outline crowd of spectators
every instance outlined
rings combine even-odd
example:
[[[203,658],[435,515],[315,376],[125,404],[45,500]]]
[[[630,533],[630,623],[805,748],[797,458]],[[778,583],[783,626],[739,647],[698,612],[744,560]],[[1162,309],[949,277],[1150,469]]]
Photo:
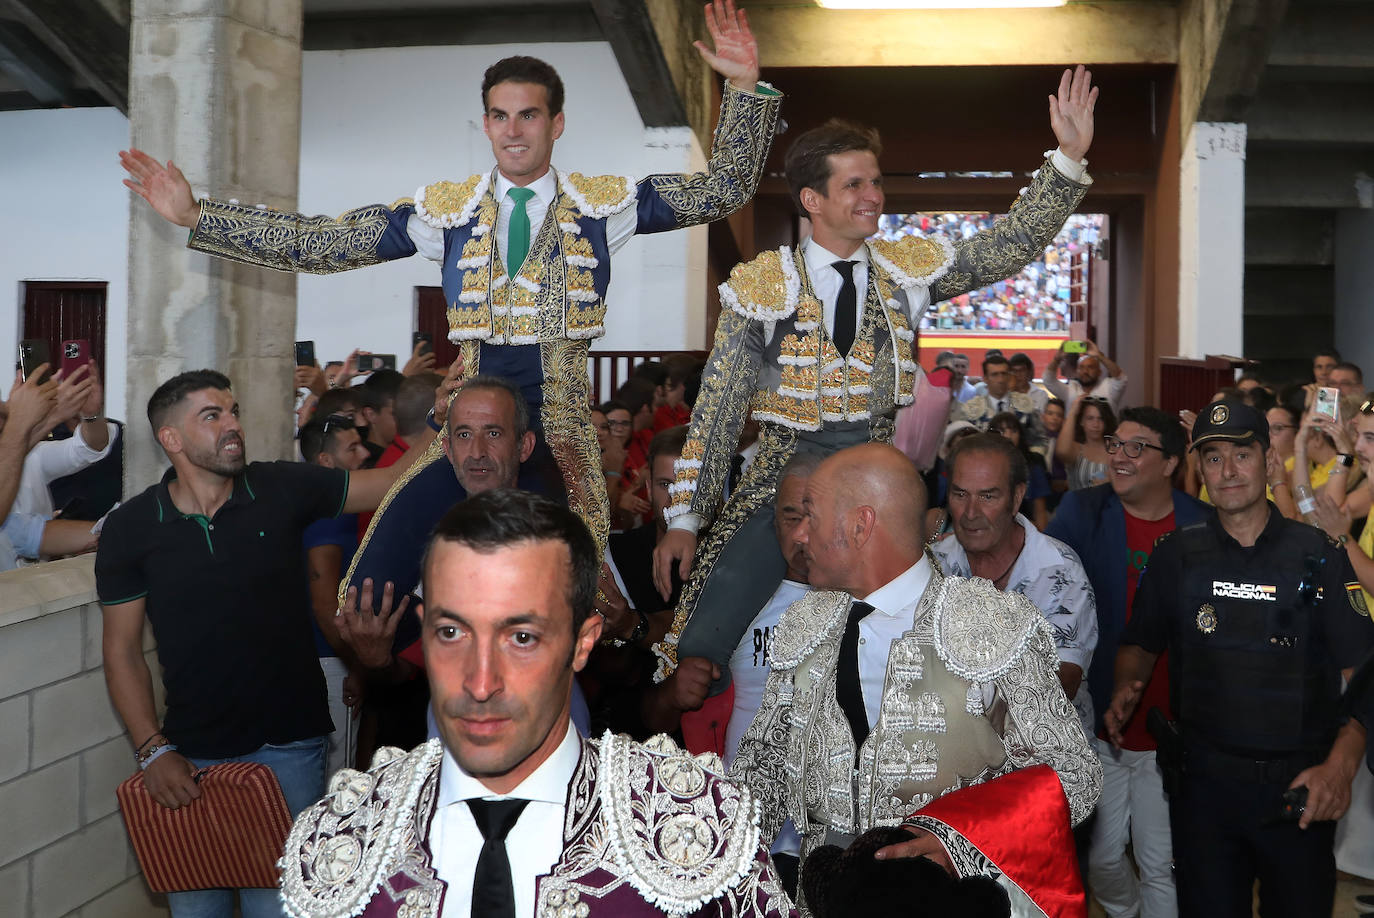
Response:
[[[936,305],[921,318],[921,329],[956,329],[1002,331],[1058,332],[1069,329],[1073,262],[1100,241],[1106,218],[1102,215],[1084,214],[1071,216],[1057,237],[1040,258],[1030,263],[1018,275]],[[968,238],[991,226],[998,217],[990,214],[919,213],[884,215],[880,221],[879,237],[891,240],[905,235],[940,236],[950,239]]]

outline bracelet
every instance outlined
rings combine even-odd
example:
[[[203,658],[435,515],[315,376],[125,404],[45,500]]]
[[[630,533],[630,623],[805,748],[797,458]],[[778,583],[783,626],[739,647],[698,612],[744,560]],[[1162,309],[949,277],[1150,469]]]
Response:
[[[436,432],[440,432],[442,430],[442,426],[436,419],[433,408],[431,408],[426,417],[426,422],[429,427]]]
[[[158,731],[151,735],[136,747],[135,754],[141,753],[145,747],[155,739],[163,735]]]
[[[81,420],[86,423],[91,423],[99,421],[102,419],[102,416],[98,415],[88,417],[83,415],[81,416]]]
[[[177,747],[169,742],[164,742],[154,746],[147,752],[136,756],[136,762],[141,770],[146,770],[153,761],[171,751],[175,751]]]
[[[1282,479],[1268,483],[1271,490],[1281,487],[1289,487],[1289,482],[1285,479]]]
[[[1351,540],[1349,533],[1342,533],[1335,538],[1339,545],[1343,548],[1347,547]]]

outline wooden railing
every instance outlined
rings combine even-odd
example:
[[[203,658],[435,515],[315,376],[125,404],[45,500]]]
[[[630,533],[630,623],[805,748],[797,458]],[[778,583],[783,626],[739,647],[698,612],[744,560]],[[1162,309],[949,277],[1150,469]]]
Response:
[[[1226,355],[1208,355],[1201,359],[1177,357],[1163,357],[1159,359],[1160,371],[1160,392],[1159,407],[1166,412],[1173,413],[1183,409],[1197,411],[1206,406],[1218,390],[1235,384],[1235,370],[1258,365],[1258,361]]]

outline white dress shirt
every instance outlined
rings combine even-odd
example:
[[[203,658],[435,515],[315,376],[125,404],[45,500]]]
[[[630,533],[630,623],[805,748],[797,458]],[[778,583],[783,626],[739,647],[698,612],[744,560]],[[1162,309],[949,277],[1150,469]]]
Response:
[[[894,579],[860,600],[874,607],[874,611],[859,622],[858,666],[862,693],[870,728],[877,726],[891,644],[913,627],[915,610],[931,578],[934,569],[924,554],[916,563]]]
[[[434,865],[440,879],[447,884],[441,916],[445,918],[466,918],[470,915],[474,874],[484,840],[466,801],[470,799],[498,800],[509,799],[530,800],[505,840],[511,869],[516,916],[534,916],[536,878],[549,872],[561,856],[567,794],[580,754],[580,739],[570,722],[562,742],[531,775],[507,795],[495,795],[477,779],[464,772],[446,749],[441,763],[439,796],[428,836]]]
[[[525,186],[534,193],[527,201],[525,206],[530,225],[530,242],[537,238],[550,205],[558,193],[557,171],[551,167],[544,175]],[[420,254],[436,262],[442,262],[444,255],[444,229],[431,226],[413,214],[407,222],[407,232]],[[607,244],[609,252],[614,253],[632,237],[637,227],[637,208],[632,204],[606,219]],[[495,230],[498,250],[505,252],[513,202],[505,196],[516,184],[497,170],[493,192],[498,204],[497,224]]]

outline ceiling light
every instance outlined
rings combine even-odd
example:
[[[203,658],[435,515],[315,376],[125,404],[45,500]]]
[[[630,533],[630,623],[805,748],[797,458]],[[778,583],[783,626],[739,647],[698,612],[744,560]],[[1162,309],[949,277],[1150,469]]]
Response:
[[[1067,4],[1067,0],[816,0],[820,7],[838,10],[893,10],[936,9],[966,9],[1061,7]]]

